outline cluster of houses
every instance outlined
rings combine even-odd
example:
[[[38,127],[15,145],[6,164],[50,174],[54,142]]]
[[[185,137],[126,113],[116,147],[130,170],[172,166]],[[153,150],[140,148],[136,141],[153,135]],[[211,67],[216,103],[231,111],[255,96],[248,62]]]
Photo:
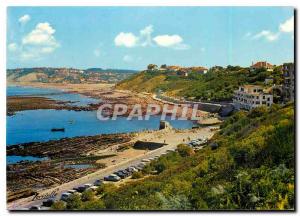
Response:
[[[208,69],[204,67],[200,66],[192,67],[184,67],[173,65],[168,66],[166,65],[161,65],[159,68],[157,65],[151,64],[149,65],[148,66],[148,70],[159,71],[163,71],[171,73],[175,75],[186,77],[192,72],[194,72],[200,74],[206,74],[208,71]]]
[[[282,66],[283,85],[273,85],[273,78],[271,77],[266,78],[264,84],[266,85],[248,85],[240,86],[239,89],[234,91],[233,102],[235,109],[245,109],[250,110],[256,107],[264,105],[267,106],[271,106],[274,102],[274,97],[273,95],[274,89],[280,91],[281,102],[285,103],[290,101],[294,101],[295,93],[295,78],[294,63],[284,63]],[[173,75],[176,75],[184,77],[188,76],[191,72],[195,72],[199,74],[206,74],[209,70],[206,68],[201,66],[197,67],[189,67],[173,66],[162,65],[159,67],[154,64],[148,65],[148,70],[153,71],[165,71]],[[275,66],[271,64],[266,61],[260,61],[252,64],[249,68],[250,73],[256,71],[260,69],[264,69],[268,71],[274,71]]]
[[[281,92],[282,102],[286,103],[287,102],[295,100],[295,78],[294,63],[284,63],[282,67],[283,77],[284,81],[282,86],[278,86],[274,85],[270,87],[269,85],[268,87],[257,85],[248,85],[240,86],[238,90],[234,91],[233,102],[236,109],[245,109],[250,110],[256,107],[264,105],[267,106],[271,106],[273,103],[273,90],[276,89]],[[250,66],[250,72],[263,68],[269,70],[267,71],[272,71],[274,68],[274,66],[267,62],[258,62]],[[268,78],[265,80],[265,84],[269,84],[273,82],[272,78]]]

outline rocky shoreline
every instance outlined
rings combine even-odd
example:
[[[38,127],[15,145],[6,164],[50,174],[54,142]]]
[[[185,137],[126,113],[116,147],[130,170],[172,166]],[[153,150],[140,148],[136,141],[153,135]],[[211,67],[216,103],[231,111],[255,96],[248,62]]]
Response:
[[[132,140],[134,133],[128,134],[114,134],[66,138],[45,142],[35,142],[12,145],[7,147],[7,156],[24,156],[47,157],[47,159],[42,161],[24,161],[14,164],[7,164],[7,181],[8,201],[10,201],[31,195],[40,189],[48,188],[68,182],[94,172],[105,167],[106,165],[96,161],[116,155],[108,154],[100,155],[95,153],[97,152],[113,146],[120,145],[124,145]]]
[[[97,107],[95,106],[78,106],[70,105],[73,103],[70,101],[61,101],[50,99],[46,97],[36,96],[8,96],[7,99],[7,116],[11,116],[16,114],[16,112],[28,110],[47,109],[63,110],[84,111],[88,111],[93,110]]]

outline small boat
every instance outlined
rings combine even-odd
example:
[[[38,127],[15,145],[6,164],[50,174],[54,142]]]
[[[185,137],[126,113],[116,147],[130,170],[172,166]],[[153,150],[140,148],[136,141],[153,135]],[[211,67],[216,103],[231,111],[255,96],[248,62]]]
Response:
[[[52,127],[51,132],[65,132],[65,128],[53,128]]]

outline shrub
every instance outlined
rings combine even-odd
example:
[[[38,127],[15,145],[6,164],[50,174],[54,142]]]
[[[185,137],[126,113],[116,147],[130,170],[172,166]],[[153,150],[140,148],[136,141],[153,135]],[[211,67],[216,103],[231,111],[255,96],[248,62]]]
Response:
[[[134,172],[132,175],[132,179],[138,179],[143,177],[143,174],[140,172]]]
[[[67,200],[67,208],[70,209],[74,210],[79,209],[82,207],[82,203],[80,195],[76,194],[72,194]]]
[[[56,203],[55,201],[51,207],[52,210],[65,210],[66,208],[66,202],[62,201],[56,201]]]
[[[193,149],[189,146],[184,144],[179,144],[177,147],[178,152],[181,157],[187,157],[193,155],[195,153]]]
[[[82,193],[82,198],[81,196],[82,201],[92,201],[96,199],[95,192],[89,189],[90,190],[87,190]]]

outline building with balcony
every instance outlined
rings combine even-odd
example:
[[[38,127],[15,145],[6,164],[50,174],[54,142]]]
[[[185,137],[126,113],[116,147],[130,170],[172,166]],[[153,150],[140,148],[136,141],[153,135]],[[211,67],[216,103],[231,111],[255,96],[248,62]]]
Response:
[[[243,109],[250,110],[256,107],[263,106],[271,106],[273,103],[273,95],[271,94],[261,86],[255,85],[243,85],[245,86],[240,86],[238,90],[234,91],[234,93],[233,102],[236,109]]]

